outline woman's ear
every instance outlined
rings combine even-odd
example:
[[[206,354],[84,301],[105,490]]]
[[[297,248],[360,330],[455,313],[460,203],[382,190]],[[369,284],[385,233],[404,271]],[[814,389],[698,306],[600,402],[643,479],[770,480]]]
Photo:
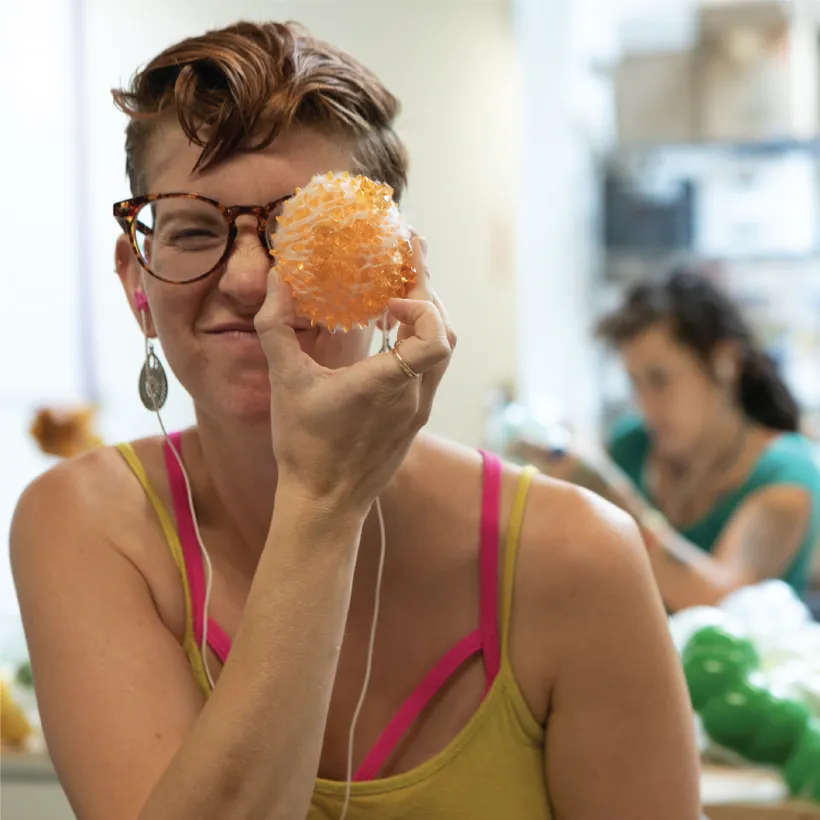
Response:
[[[133,314],[142,330],[151,338],[156,338],[156,333],[148,304],[144,296],[142,269],[134,254],[127,237],[122,233],[118,238],[115,247],[115,271],[119,278],[124,290]],[[142,298],[139,298],[139,294],[143,294]]]
[[[739,351],[736,344],[729,342],[722,342],[716,346],[712,356],[712,367],[715,378],[722,387],[731,388],[736,384],[739,376],[740,362]]]

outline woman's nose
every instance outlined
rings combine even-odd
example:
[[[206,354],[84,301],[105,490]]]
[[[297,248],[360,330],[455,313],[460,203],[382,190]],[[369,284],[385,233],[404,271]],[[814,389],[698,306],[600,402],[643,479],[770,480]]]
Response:
[[[227,297],[244,307],[259,309],[264,300],[267,292],[267,278],[273,260],[260,240],[255,230],[251,231],[239,231],[219,282],[219,289]]]

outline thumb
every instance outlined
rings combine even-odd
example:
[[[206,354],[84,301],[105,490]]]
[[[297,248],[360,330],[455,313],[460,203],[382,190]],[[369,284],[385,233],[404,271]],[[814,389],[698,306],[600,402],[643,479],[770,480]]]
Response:
[[[295,310],[291,288],[280,278],[274,265],[269,271],[267,279],[267,292],[263,304],[255,318],[255,328],[260,335],[279,326],[292,326],[296,318]]]
[[[254,325],[264,352],[268,361],[271,379],[284,383],[292,383],[304,369],[303,356],[293,325],[296,319],[291,289],[287,284],[278,277],[274,266],[268,273],[267,294],[262,306],[254,320]]]

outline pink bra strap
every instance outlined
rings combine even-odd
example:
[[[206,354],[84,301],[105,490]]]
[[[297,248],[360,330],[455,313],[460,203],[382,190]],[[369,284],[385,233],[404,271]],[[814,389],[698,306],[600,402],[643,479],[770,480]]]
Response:
[[[500,670],[500,644],[498,623],[499,603],[499,531],[502,464],[498,456],[481,450],[484,463],[480,541],[481,583],[480,610],[480,628],[486,676],[486,688],[488,691]]]
[[[213,619],[209,618],[208,623],[207,643],[223,665],[226,663],[231,647],[231,639]],[[198,639],[201,645],[201,633]]]
[[[202,629],[202,616],[204,605],[205,593],[203,564],[195,533],[184,476],[172,448],[181,459],[181,433],[174,432],[169,435],[170,445],[167,440],[164,445],[165,464],[172,498],[174,513],[186,568],[191,596],[194,631],[198,645],[201,641]]]
[[[385,761],[406,732],[430,701],[464,662],[481,650],[481,637],[480,630],[476,630],[453,647],[446,654],[427,675],[407,699],[388,725],[368,754],[353,777],[353,781],[364,781],[376,778]]]
[[[191,596],[194,635],[198,646],[202,643],[203,617],[205,598],[205,579],[203,562],[195,529],[184,477],[179,464],[169,444],[164,442],[164,456],[173,505]],[[230,648],[230,640],[223,630],[210,618],[208,624],[208,643],[220,660],[224,663]],[[174,432],[168,437],[181,459],[181,432]]]
[[[365,758],[354,777],[355,782],[374,779],[398,743],[432,698],[459,668],[477,652],[483,651],[486,680],[485,696],[497,676],[500,666],[500,651],[498,621],[499,519],[502,464],[498,457],[490,453],[481,452],[484,464],[480,537],[480,627],[454,646],[432,669],[404,703]]]

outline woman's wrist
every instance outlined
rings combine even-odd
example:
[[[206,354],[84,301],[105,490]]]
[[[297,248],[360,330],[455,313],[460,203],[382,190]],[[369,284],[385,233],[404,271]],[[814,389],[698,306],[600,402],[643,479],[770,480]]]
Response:
[[[340,493],[329,494],[317,493],[297,482],[280,479],[275,495],[274,519],[284,523],[298,524],[316,535],[320,535],[325,532],[336,532],[360,530],[369,513],[370,506],[354,502]]]

